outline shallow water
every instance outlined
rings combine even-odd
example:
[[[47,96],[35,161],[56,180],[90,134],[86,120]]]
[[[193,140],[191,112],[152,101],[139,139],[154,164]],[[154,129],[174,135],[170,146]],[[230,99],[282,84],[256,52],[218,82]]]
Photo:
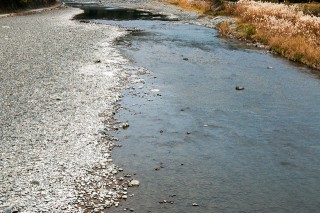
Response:
[[[132,21],[96,21],[100,23],[115,24],[130,28],[138,28],[143,31],[125,38],[127,46],[121,46],[124,52],[135,61],[135,65],[148,68],[152,74],[140,76],[146,80],[145,84],[135,84],[131,90],[126,91],[122,104],[123,108],[117,116],[120,121],[129,121],[130,127],[118,133],[119,143],[124,147],[113,151],[114,162],[124,168],[126,173],[135,173],[134,178],[141,180],[141,186],[129,191],[133,196],[116,208],[110,209],[110,212],[122,212],[125,207],[134,208],[136,212],[222,212],[318,212],[320,208],[320,90],[320,82],[317,75],[311,73],[313,71],[254,49],[247,49],[239,43],[219,39],[215,30],[198,26],[179,24],[171,22],[138,20]],[[243,86],[244,90],[236,91],[235,86]],[[175,203],[158,203],[165,200]],[[192,206],[195,202],[200,206]]]

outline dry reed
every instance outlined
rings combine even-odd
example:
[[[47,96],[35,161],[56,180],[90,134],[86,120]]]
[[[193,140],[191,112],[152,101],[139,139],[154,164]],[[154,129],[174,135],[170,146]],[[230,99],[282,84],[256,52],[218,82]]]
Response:
[[[212,1],[204,0],[164,0],[169,3],[177,5],[184,8],[201,11],[204,12],[212,9],[213,8],[213,4]]]
[[[312,16],[304,14],[297,6],[263,2],[259,2],[244,0],[240,0],[238,3],[227,6],[227,11],[231,14],[237,16],[240,20],[242,24],[253,26],[255,31],[249,36],[251,39],[265,43],[271,47],[276,52],[294,61],[298,61],[313,67],[320,69],[320,17]]]

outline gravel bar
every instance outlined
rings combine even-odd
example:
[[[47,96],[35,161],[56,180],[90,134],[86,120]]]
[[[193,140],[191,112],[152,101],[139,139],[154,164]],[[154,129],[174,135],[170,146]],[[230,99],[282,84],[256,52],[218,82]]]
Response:
[[[148,72],[143,68],[131,67],[130,62],[114,46],[114,40],[129,33],[124,29],[114,26],[109,26],[90,23],[81,23],[70,19],[83,11],[73,8],[65,8],[46,11],[26,16],[21,16],[0,18],[0,140],[0,213],[23,212],[106,212],[109,207],[118,206],[122,199],[127,199],[127,187],[139,185],[139,181],[131,179],[131,175],[124,175],[123,170],[114,164],[111,157],[112,149],[117,147],[116,140],[108,133],[129,124],[116,121],[112,118],[120,106],[121,90],[140,80],[139,76]],[[200,20],[198,13],[184,10],[166,3],[149,0],[91,0],[101,5],[141,9],[158,12],[178,18],[179,22],[214,27],[221,21],[225,21],[226,17],[207,18],[203,16]],[[76,2],[87,2],[87,0],[79,0]]]
[[[120,169],[112,163],[111,152],[116,145],[116,139],[107,134],[116,125],[122,125],[115,122],[113,116],[119,107],[118,102],[121,98],[121,91],[126,85],[129,75],[128,67],[129,61],[114,47],[113,42],[117,38],[126,34],[126,31],[115,26],[111,26],[83,23],[71,20],[73,16],[81,12],[81,10],[72,8],[62,8],[26,16],[0,18],[0,140],[0,213],[19,212],[103,212],[110,206],[117,205],[130,185],[130,179],[118,180],[115,176]]]

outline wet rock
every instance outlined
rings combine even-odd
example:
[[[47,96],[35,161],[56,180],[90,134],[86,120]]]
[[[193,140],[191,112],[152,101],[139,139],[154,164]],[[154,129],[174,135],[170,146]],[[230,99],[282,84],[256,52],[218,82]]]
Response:
[[[122,128],[125,129],[129,128],[129,126],[128,122],[126,122],[122,124]]]
[[[244,87],[240,86],[236,86],[235,89],[239,91],[244,90]]]
[[[132,180],[131,182],[130,180],[129,186],[139,186],[140,184],[141,183],[137,180]]]

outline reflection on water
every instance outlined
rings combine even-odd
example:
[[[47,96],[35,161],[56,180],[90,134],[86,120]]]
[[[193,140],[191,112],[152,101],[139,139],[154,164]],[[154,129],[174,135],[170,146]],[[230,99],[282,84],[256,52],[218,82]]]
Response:
[[[85,12],[74,17],[74,19],[92,19],[113,20],[163,20],[167,20],[166,16],[162,14],[155,14],[148,11],[122,8],[104,7],[94,6],[85,6],[81,7],[84,11]]]
[[[148,68],[152,74],[141,76],[147,83],[134,85],[132,89],[127,91],[122,103],[124,108],[118,115],[118,119],[129,122],[131,127],[118,133],[123,148],[113,151],[114,162],[125,168],[125,173],[136,173],[135,177],[141,181],[141,187],[130,190],[129,194],[136,194],[109,212],[122,212],[125,207],[135,208],[135,212],[219,212],[318,212],[320,208],[320,140],[320,83],[306,68],[294,66],[286,61],[272,57],[260,51],[246,49],[237,44],[218,39],[215,30],[196,26],[157,21],[97,21],[101,23],[121,25],[125,27],[137,27],[148,33],[126,38],[130,40],[131,46],[122,48],[138,65]],[[243,86],[245,90],[239,91],[235,90],[235,86]],[[150,92],[156,88],[160,92]],[[200,206],[192,206],[195,202]]]

